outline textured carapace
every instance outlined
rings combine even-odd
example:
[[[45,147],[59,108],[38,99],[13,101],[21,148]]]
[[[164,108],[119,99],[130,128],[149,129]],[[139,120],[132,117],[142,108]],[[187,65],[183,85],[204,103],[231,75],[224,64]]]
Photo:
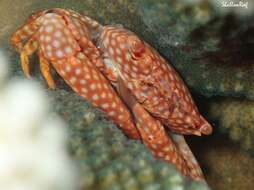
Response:
[[[173,131],[182,134],[196,134],[194,135],[209,134],[212,132],[212,128],[208,122],[200,115],[194,103],[188,90],[179,76],[173,68],[150,46],[139,38],[133,33],[121,27],[105,26],[100,38],[100,48],[103,53],[106,60],[111,60],[111,64],[116,66],[115,75],[120,75],[126,85],[135,96],[138,102],[142,104],[150,113]]]
[[[97,49],[90,40],[91,36],[88,30],[93,27],[98,29],[99,25],[86,18],[81,16],[77,13],[60,9],[51,9],[46,11],[42,11],[37,14],[31,16],[28,20],[28,24],[23,26],[12,35],[11,42],[17,48],[20,53],[21,59],[21,65],[26,76],[30,76],[29,71],[29,65],[28,56],[37,50],[39,53],[41,71],[47,81],[50,88],[55,88],[55,84],[50,74],[49,64],[52,63],[53,66],[59,74],[73,90],[91,102],[95,106],[102,110],[129,136],[133,138],[139,138],[139,134],[132,120],[131,115],[114,90],[98,69],[102,66],[102,62],[99,53]],[[86,27],[86,23],[89,23],[90,28]],[[25,45],[21,42],[28,40]]]

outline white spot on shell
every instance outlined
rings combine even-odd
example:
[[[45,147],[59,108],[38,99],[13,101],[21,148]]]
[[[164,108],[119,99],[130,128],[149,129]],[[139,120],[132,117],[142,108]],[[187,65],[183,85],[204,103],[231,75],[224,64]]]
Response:
[[[116,58],[118,63],[121,64],[122,64],[122,58],[118,56],[117,58]]]
[[[125,56],[126,56],[126,60],[129,61],[130,61],[132,57],[131,57],[130,53],[126,53]]]
[[[125,117],[123,115],[119,115],[118,118],[120,120],[121,120]]]
[[[105,109],[109,107],[109,104],[107,103],[105,103],[101,105],[103,109],[104,108]]]
[[[52,55],[53,55],[51,51],[47,51],[46,53],[48,57],[52,57]]]
[[[52,50],[52,46],[51,45],[47,45],[46,48],[47,51],[51,51]]]
[[[110,116],[114,116],[116,114],[114,113],[116,112],[112,111],[107,114]]]
[[[71,77],[70,82],[71,84],[75,84],[77,80],[77,78],[75,77]]]
[[[80,84],[84,85],[85,83],[86,85],[86,80],[82,79],[80,80]]]
[[[112,93],[108,93],[108,97],[111,98],[113,97]]]
[[[64,56],[64,54],[62,50],[57,50],[56,52],[56,56],[59,58],[63,58]]]
[[[93,91],[94,90],[96,89],[96,84],[91,84],[90,87]]]
[[[106,98],[106,93],[104,91],[101,95],[101,98]]]
[[[46,36],[45,37],[45,42],[50,42],[51,41],[51,37],[48,35]]]
[[[81,92],[86,93],[88,92],[86,88],[81,88]]]
[[[45,30],[47,33],[51,33],[53,30],[53,26],[51,25],[47,25],[49,26],[46,26]]]
[[[84,77],[86,78],[84,79],[90,80],[88,79],[92,79],[91,78],[90,74],[86,74]]]
[[[71,71],[71,68],[68,64],[65,68],[66,71],[69,72]]]
[[[116,107],[116,103],[114,101],[112,104],[112,108],[115,108]]]
[[[76,76],[77,75],[81,74],[81,69],[79,68],[78,67],[75,71]]]
[[[55,48],[59,48],[61,46],[61,42],[57,40],[54,40],[52,43],[52,44]]]
[[[57,30],[54,34],[55,37],[61,38],[63,34],[62,33],[60,30]]]
[[[66,72],[63,70],[61,70],[60,73],[63,77],[64,76],[66,75]]]
[[[64,50],[67,54],[71,54],[73,52],[71,47],[69,46],[68,46],[64,48]]]
[[[92,97],[92,99],[96,101],[97,100],[99,99],[99,96],[96,94],[95,93]]]
[[[82,53],[78,53],[78,55],[77,55],[79,59],[84,59],[85,57],[86,56]]]
[[[41,40],[39,41],[44,41],[45,37],[45,35],[40,35],[39,39]]]

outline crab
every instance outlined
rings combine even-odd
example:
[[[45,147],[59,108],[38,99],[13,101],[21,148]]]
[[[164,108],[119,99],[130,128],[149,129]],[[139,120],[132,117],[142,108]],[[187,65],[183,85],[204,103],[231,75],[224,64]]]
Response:
[[[81,96],[103,111],[130,138],[141,140],[155,156],[174,164],[185,175],[197,180],[204,180],[202,172],[195,158],[182,135],[199,135],[204,134],[209,135],[212,131],[212,127],[200,114],[186,86],[177,73],[158,52],[134,33],[120,26],[103,26],[94,20],[71,10],[54,8],[48,10],[40,11],[30,16],[26,24],[20,27],[11,37],[11,42],[20,54],[21,65],[25,75],[30,78],[28,57],[36,51],[38,52],[41,71],[48,84],[49,88],[55,89],[55,83],[50,73],[50,64],[72,89]]]

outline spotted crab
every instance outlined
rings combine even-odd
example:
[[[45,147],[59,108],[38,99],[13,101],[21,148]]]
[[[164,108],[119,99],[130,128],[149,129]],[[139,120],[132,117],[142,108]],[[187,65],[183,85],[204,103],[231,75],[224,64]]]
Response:
[[[159,53],[134,33],[120,26],[103,26],[86,16],[70,10],[55,8],[38,12],[30,16],[25,25],[21,26],[11,37],[11,42],[20,54],[21,65],[25,75],[29,78],[29,56],[36,51],[38,52],[40,67],[42,74],[46,80],[49,88],[55,89],[55,84],[50,72],[50,64],[74,91],[100,109],[129,137],[135,139],[140,139],[151,151],[155,156],[174,164],[185,175],[197,180],[204,180],[202,172],[195,158],[184,139],[183,135],[195,135],[208,134],[212,133],[212,127],[200,114],[187,88],[177,73]]]

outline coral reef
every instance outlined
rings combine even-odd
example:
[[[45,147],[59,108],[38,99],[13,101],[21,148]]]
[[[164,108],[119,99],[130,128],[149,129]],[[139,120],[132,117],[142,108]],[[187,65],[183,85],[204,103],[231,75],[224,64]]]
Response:
[[[200,162],[206,169],[206,178],[212,189],[221,190],[237,190],[242,189],[247,190],[253,188],[254,164],[254,157],[249,154],[244,150],[236,143],[234,143],[224,134],[214,134],[208,138],[191,138],[193,147],[191,147],[197,155]]]
[[[197,190],[200,189],[204,190],[209,188],[203,183],[194,182],[184,177],[171,165],[161,160],[155,160],[146,148],[138,141],[131,140],[125,137],[119,129],[109,121],[107,121],[103,114],[98,110],[93,108],[80,97],[71,92],[63,90],[49,91],[49,93],[52,98],[52,102],[57,113],[62,116],[69,125],[69,133],[71,134],[70,143],[71,152],[79,164],[81,175],[81,185],[82,189],[101,189],[105,190],[110,189],[175,189]]]
[[[42,190],[73,190],[77,189],[78,179],[77,171],[72,160],[66,150],[66,142],[67,140],[66,127],[62,121],[55,115],[50,114],[50,110],[45,92],[41,89],[37,83],[25,80],[16,79],[0,87],[0,132],[1,136],[0,141],[0,189],[10,190],[17,189]],[[0,69],[7,68],[6,64],[0,60]],[[0,77],[0,84],[4,77],[3,70],[1,70]],[[0,59],[3,59],[1,54]]]
[[[221,99],[213,102],[209,107],[208,116],[213,119],[219,123],[219,126],[224,126],[217,128],[225,133],[229,133],[230,138],[240,143],[243,149],[247,150],[254,153],[254,144],[253,140],[254,134],[254,102],[252,101],[229,98],[227,99]]]
[[[208,114],[215,120],[219,120],[220,125],[216,125],[217,128],[231,134],[231,136],[239,142],[245,142],[243,147],[250,149],[253,147],[249,139],[253,139],[252,133],[251,116],[252,110],[251,106],[254,99],[254,89],[253,85],[254,80],[253,69],[253,47],[253,2],[249,1],[248,15],[244,14],[246,9],[235,8],[236,13],[231,13],[229,9],[223,8],[219,5],[215,5],[216,0],[202,2],[198,0],[198,5],[194,1],[190,4],[188,0],[183,1],[173,0],[173,6],[165,0],[154,1],[150,0],[125,0],[113,1],[99,0],[95,1],[89,0],[78,0],[72,1],[68,0],[54,1],[47,0],[43,1],[14,0],[11,2],[7,0],[0,1],[0,40],[5,49],[8,49],[8,42],[9,36],[24,20],[33,11],[53,7],[71,8],[77,11],[84,12],[97,20],[105,24],[121,24],[137,33],[156,48],[172,63],[188,85],[196,93],[207,97],[218,95],[222,97],[220,101],[216,101],[212,100],[208,103],[211,108]],[[15,64],[12,64],[13,75],[18,75],[21,73],[19,64],[14,56]],[[59,79],[57,86],[61,88],[68,89]],[[232,114],[241,120],[241,123],[228,117]],[[96,174],[93,173],[90,177],[86,176],[86,179],[90,179],[92,184]],[[80,114],[83,118],[85,116],[78,111],[73,111],[73,115]],[[242,100],[232,99],[229,97],[241,97]],[[240,109],[230,109],[234,105]],[[217,162],[213,166],[217,171]],[[223,105],[224,97],[228,98]],[[71,113],[68,113],[66,117],[70,118]],[[90,119],[91,112],[86,117]],[[238,181],[233,186],[237,187]],[[9,50],[5,53],[11,54]],[[82,119],[76,122],[83,122]],[[228,110],[227,114],[224,110]],[[90,183],[85,181],[85,184]],[[205,112],[209,111],[204,109]]]

